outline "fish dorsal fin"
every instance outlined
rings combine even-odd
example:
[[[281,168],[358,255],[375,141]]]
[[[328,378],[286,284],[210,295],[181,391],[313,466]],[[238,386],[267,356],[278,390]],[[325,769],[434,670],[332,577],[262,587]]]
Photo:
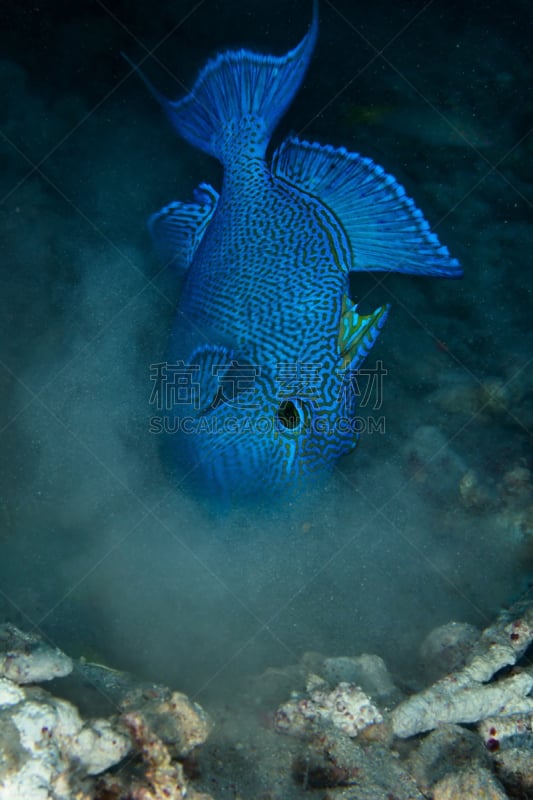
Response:
[[[348,296],[343,295],[341,319],[337,345],[337,350],[342,359],[342,369],[356,369],[364,360],[373,346],[387,318],[390,306],[388,304],[380,307],[368,315],[360,315],[357,311],[357,307]]]
[[[430,229],[429,224],[398,182],[370,159],[340,148],[305,142],[291,137],[284,142],[274,155],[272,169],[274,175],[317,197],[336,215],[348,237],[352,252],[352,270],[393,271],[423,275],[460,277],[462,272],[458,261],[450,256],[448,249],[440,244],[438,237]]]
[[[212,217],[215,210],[219,195],[209,184],[201,184],[193,193],[194,202],[190,203],[176,202],[171,203],[149,218],[148,227],[159,255],[163,262],[181,269],[186,269],[190,264],[195,252]]]

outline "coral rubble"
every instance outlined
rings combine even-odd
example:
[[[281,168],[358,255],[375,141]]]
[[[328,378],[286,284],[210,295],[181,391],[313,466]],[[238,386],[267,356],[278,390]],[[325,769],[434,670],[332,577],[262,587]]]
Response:
[[[405,700],[392,712],[392,727],[396,736],[407,737],[435,728],[440,724],[452,722],[474,723],[494,716],[506,718],[516,714],[530,714],[533,710],[533,698],[529,697],[533,684],[533,673],[525,669],[515,674],[490,682],[494,675],[504,668],[514,665],[533,640],[533,604],[518,604],[509,611],[502,612],[494,624],[484,630],[465,667],[446,676],[424,691]]]
[[[0,800],[99,800],[177,800],[186,796],[192,800],[210,800],[208,795],[196,793],[185,777],[179,758],[188,755],[207,738],[210,727],[207,715],[184,695],[161,686],[136,683],[132,677],[97,665],[78,664],[34,634],[26,634],[9,624],[0,628]],[[74,669],[78,669],[86,681],[89,674],[94,686],[111,699],[116,711],[109,719],[84,719],[72,702],[54,696],[34,683],[68,675]],[[116,765],[121,765],[120,772],[107,772]]]

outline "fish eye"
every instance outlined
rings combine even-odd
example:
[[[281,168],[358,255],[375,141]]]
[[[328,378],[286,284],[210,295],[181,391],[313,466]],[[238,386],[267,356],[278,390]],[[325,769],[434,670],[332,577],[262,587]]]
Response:
[[[278,430],[293,432],[300,432],[305,425],[308,419],[308,414],[306,408],[298,398],[293,399],[288,399],[281,402],[276,412],[276,425]]]

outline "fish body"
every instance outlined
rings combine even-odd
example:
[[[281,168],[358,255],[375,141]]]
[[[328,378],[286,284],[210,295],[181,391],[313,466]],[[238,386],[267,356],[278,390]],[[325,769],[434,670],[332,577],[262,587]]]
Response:
[[[352,382],[387,318],[388,305],[368,315],[359,314],[349,295],[349,273],[355,270],[376,270],[457,277],[461,268],[439,241],[400,185],[369,159],[348,151],[291,137],[280,146],[269,164],[264,156],[273,130],[301,83],[311,57],[318,31],[317,0],[310,30],[298,46],[283,57],[266,56],[244,51],[224,53],[206,65],[189,95],[178,101],[168,100],[150,86],[178,133],[192,144],[219,159],[225,170],[220,194],[206,184],[199,185],[191,202],[173,202],[152,217],[149,226],[162,257],[187,273],[168,349],[168,368],[173,370],[172,399],[165,411],[171,416],[170,448],[182,471],[213,496],[231,498],[284,491],[331,471],[339,457],[355,447],[358,435],[355,419],[357,399]]]

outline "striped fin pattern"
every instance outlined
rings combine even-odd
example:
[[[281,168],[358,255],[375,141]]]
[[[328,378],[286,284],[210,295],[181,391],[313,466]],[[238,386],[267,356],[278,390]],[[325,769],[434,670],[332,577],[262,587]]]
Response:
[[[337,347],[338,352],[343,358],[343,369],[349,365],[351,369],[355,369],[362,364],[373,346],[387,318],[390,308],[388,304],[380,307],[370,315],[358,315],[357,306],[344,294],[342,304],[341,322]]]
[[[296,138],[288,138],[274,155],[272,169],[274,174],[316,196],[336,215],[350,240],[352,251],[352,269],[370,271],[393,271],[422,275],[460,277],[462,273],[459,263],[440,242],[419,210],[398,182],[370,159],[344,149],[301,141]]]
[[[190,264],[207,227],[214,213],[219,197],[218,193],[208,184],[201,184],[194,192],[194,203],[172,202],[150,217],[148,221],[148,228],[156,247],[159,257],[164,264],[173,266],[178,269],[187,269]]]
[[[312,55],[318,32],[318,0],[313,0],[313,16],[311,26],[307,34],[295,48],[280,57],[255,53],[245,50],[226,52],[209,61],[200,74],[191,92],[180,100],[172,101],[160,94],[140,72],[142,78],[160,103],[177,132],[192,145],[217,158],[228,166],[239,154],[264,156],[271,134],[293,98],[302,81]]]

